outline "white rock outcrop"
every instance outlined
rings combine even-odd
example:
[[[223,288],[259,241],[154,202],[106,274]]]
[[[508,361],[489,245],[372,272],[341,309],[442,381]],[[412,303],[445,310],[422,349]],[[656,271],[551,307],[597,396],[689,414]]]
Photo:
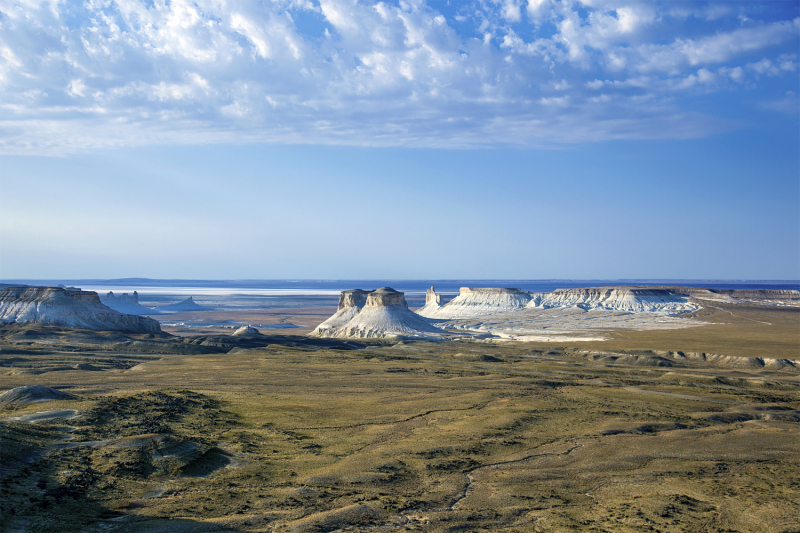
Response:
[[[121,331],[139,333],[156,333],[161,331],[158,321],[150,318],[120,313],[102,304],[96,292],[80,290],[76,288],[46,287],[8,287],[0,290],[0,324],[21,323],[32,323],[45,325],[107,331]]]
[[[416,311],[420,315],[428,318],[439,319],[448,319],[465,318],[503,313],[527,307],[532,298],[530,293],[514,288],[482,288],[462,287],[458,296],[444,305],[432,302],[426,297],[426,305]]]
[[[127,293],[116,295],[110,290],[106,295],[99,295],[100,301],[105,305],[112,309],[124,314],[141,315],[148,315],[159,314],[159,311],[142,306],[139,302],[139,296],[137,291],[134,291],[132,295]]]
[[[233,336],[252,337],[259,337],[263,336],[259,330],[249,325],[246,325],[239,328],[232,334]]]
[[[426,293],[426,300],[424,306],[416,310],[416,313],[422,316],[427,316],[439,309],[442,305],[441,295],[435,292],[435,287],[431,286]]]
[[[448,334],[434,326],[424,318],[409,310],[403,293],[387,287],[383,287],[371,292],[356,290],[343,292],[340,298],[340,305],[337,313],[317,327],[311,334],[315,336],[339,338],[401,338],[406,337],[429,338],[442,337]],[[362,304],[361,299],[366,296]]]
[[[365,291],[360,289],[341,291],[337,312],[318,326],[311,334],[324,336],[323,333],[345,325],[357,315],[365,305],[369,291]]]
[[[600,287],[565,289],[558,289],[549,293],[534,293],[528,306],[545,309],[577,307],[585,310],[598,309],[636,313],[645,312],[671,314],[690,312],[699,309],[698,305],[690,301],[688,296],[668,288],[638,287]]]

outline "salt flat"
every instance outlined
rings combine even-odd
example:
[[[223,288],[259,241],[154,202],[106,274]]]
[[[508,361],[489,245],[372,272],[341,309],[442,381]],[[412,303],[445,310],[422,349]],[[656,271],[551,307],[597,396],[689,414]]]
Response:
[[[436,326],[446,329],[464,330],[491,333],[500,337],[521,340],[539,340],[556,342],[560,340],[604,340],[611,338],[603,333],[614,330],[628,330],[637,331],[679,329],[708,325],[709,323],[694,319],[677,317],[657,312],[631,312],[596,309],[587,310],[575,307],[546,309],[533,307],[515,310],[499,314],[484,315],[470,318],[437,321]]]

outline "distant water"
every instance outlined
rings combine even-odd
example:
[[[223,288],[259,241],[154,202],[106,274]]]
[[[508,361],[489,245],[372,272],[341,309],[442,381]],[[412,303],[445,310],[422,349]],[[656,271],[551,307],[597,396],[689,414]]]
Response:
[[[328,307],[337,306],[340,291],[357,288],[368,290],[388,286],[405,293],[410,307],[423,306],[426,291],[432,284],[446,301],[458,294],[460,287],[511,287],[533,292],[549,292],[559,288],[572,288],[619,285],[673,285],[725,289],[765,289],[800,290],[800,281],[718,280],[475,280],[227,280],[160,280],[141,278],[111,280],[4,280],[0,282],[33,285],[58,285],[73,286],[102,293],[112,291],[118,294],[138,291],[141,304],[147,306],[175,303],[190,296],[199,304],[221,309],[230,308],[241,309],[245,308],[262,309]]]

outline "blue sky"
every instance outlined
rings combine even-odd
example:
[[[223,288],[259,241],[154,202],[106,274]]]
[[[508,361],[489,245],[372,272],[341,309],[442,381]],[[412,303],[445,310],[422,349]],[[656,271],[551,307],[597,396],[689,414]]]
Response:
[[[169,278],[420,278],[647,278],[800,279],[800,68],[800,8],[797,2],[478,1],[472,2],[236,1],[25,1],[0,2],[0,278],[104,278],[138,276]]]

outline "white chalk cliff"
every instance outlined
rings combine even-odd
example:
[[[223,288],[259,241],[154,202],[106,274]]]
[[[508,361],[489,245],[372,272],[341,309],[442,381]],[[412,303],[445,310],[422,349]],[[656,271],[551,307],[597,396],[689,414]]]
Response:
[[[107,331],[120,331],[144,333],[154,333],[162,331],[159,324],[156,320],[150,318],[120,313],[108,307],[101,302],[96,292],[80,290],[76,288],[46,287],[9,287],[0,290],[0,324],[19,323],[33,323],[46,325]]]
[[[532,298],[531,293],[513,288],[480,288],[462,287],[458,296],[444,305],[440,305],[440,299],[437,294],[436,299],[428,293],[425,306],[417,310],[418,314],[427,318],[440,319],[446,319],[465,318],[502,313],[524,308],[528,305]]]
[[[651,312],[669,314],[676,314],[697,310],[700,306],[690,301],[688,295],[679,293],[669,288],[633,287],[601,287],[566,289],[558,289],[549,293],[532,293],[528,307],[545,308],[543,309],[577,307],[585,310],[599,309],[637,313],[644,312]]]
[[[312,334],[318,335],[324,332],[338,328],[346,324],[356,316],[366,304],[367,296],[370,292],[359,289],[341,291],[337,312],[318,326]]]
[[[428,338],[444,336],[445,332],[433,326],[430,322],[409,310],[403,293],[387,287],[384,287],[371,292],[357,290],[341,292],[339,309],[333,316],[318,326],[310,335],[337,338],[388,338],[407,337]]]

